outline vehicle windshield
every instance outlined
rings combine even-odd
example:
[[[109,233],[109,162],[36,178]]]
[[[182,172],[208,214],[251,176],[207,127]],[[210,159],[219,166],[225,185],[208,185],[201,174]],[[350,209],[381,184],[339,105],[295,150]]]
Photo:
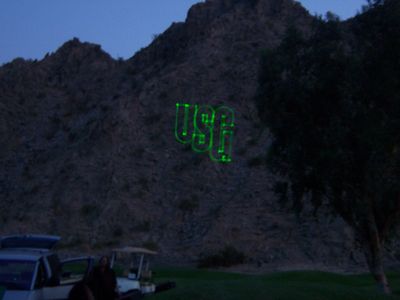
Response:
[[[35,267],[36,262],[32,261],[12,260],[5,260],[0,259],[0,286],[5,286],[9,290],[28,290],[30,289],[34,273]]]

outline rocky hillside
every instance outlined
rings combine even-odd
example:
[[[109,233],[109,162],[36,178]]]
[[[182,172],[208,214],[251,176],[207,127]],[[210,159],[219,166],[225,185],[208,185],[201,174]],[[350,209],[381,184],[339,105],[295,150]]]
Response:
[[[64,248],[82,251],[104,251],[116,245],[131,244],[157,248],[165,261],[194,261],[201,255],[214,253],[229,244],[246,254],[249,262],[282,268],[306,265],[337,267],[343,269],[365,264],[355,247],[351,232],[340,220],[320,216],[319,221],[308,212],[298,218],[279,205],[272,189],[274,180],[263,160],[269,133],[259,125],[253,99],[256,90],[258,66],[261,51],[278,44],[288,24],[294,23],[306,33],[313,18],[297,2],[290,0],[209,0],[191,7],[185,23],[174,23],[148,47],[138,52],[129,60],[114,60],[97,45],[82,43],[76,39],[67,42],[55,52],[38,61],[16,60],[0,67],[0,161],[0,211],[1,233],[36,232],[62,235]],[[174,136],[175,106],[177,102],[217,105],[226,104],[235,110],[236,117],[232,164],[213,163],[206,154],[198,154],[176,141]]]

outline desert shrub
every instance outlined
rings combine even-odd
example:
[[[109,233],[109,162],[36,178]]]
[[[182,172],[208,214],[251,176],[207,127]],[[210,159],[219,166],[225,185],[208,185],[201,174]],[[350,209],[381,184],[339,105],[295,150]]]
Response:
[[[255,167],[260,166],[264,163],[264,159],[261,157],[255,157],[250,159],[249,159],[247,163],[249,167]]]
[[[151,227],[151,222],[148,220],[144,221],[143,221],[138,224],[134,227],[134,230],[138,232],[146,232],[150,231]]]
[[[165,99],[168,98],[168,93],[166,91],[162,91],[159,95],[160,100],[161,99]]]
[[[147,178],[145,177],[140,177],[137,182],[137,183],[141,188],[141,189],[146,191],[150,191],[149,183]]]
[[[116,237],[121,237],[124,233],[124,231],[122,227],[118,225],[114,228],[113,232],[113,236]]]
[[[251,139],[247,141],[247,145],[249,146],[253,146],[257,145],[258,141],[256,138],[251,138]]]
[[[142,147],[138,147],[134,149],[131,154],[132,155],[136,158],[142,158],[145,151],[146,150]]]
[[[157,251],[159,248],[158,244],[155,242],[150,240],[148,241],[147,241],[143,243],[143,247],[148,249],[150,250]]]
[[[95,216],[98,215],[99,211],[99,208],[94,204],[83,204],[80,210],[81,215],[87,217],[91,216]]]
[[[247,150],[248,149],[244,147],[240,149],[239,149],[237,153],[241,156],[244,156],[246,154]]]
[[[149,115],[144,118],[144,124],[147,126],[153,125],[154,123],[158,123],[162,118],[162,114],[160,113],[154,113],[150,115]]]
[[[197,209],[199,205],[199,201],[197,196],[193,194],[191,198],[182,200],[179,204],[178,208],[183,211],[188,212],[192,212]]]
[[[224,267],[229,267],[234,265],[243,264],[245,260],[245,255],[232,246],[227,246],[216,254],[209,255],[202,257],[198,260],[198,267],[201,268]]]

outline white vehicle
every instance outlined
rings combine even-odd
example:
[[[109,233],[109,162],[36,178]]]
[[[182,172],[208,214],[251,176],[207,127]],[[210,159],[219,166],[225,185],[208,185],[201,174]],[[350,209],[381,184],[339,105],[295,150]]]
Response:
[[[117,276],[117,287],[122,299],[140,299],[145,295],[167,290],[175,287],[175,283],[171,282],[162,283],[156,286],[152,279],[152,272],[149,268],[149,258],[152,256],[157,255],[157,252],[148,249],[136,247],[125,247],[116,249],[112,250],[111,267],[115,269],[117,257],[123,260],[128,258],[129,262],[121,265],[123,268],[123,276]]]
[[[74,284],[82,280],[91,270],[94,260],[92,257],[82,257],[60,261],[57,254],[51,250],[61,238],[56,236],[40,235],[17,235],[0,238],[0,286],[5,290],[2,300],[66,300],[70,290]]]

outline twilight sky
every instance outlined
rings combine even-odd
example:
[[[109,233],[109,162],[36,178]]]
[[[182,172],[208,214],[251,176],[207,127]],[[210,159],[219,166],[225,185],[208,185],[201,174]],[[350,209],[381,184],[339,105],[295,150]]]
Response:
[[[168,28],[172,22],[184,21],[189,8],[200,0],[120,0],[116,1],[106,0],[0,0],[0,65],[18,57],[40,59],[48,52],[53,52],[65,42],[76,36],[82,41],[86,41],[102,45],[103,49],[114,57],[129,58],[139,49],[148,45],[151,41],[153,35],[161,33]],[[367,0],[298,0],[313,14],[325,14],[329,9],[344,19],[354,16]]]

